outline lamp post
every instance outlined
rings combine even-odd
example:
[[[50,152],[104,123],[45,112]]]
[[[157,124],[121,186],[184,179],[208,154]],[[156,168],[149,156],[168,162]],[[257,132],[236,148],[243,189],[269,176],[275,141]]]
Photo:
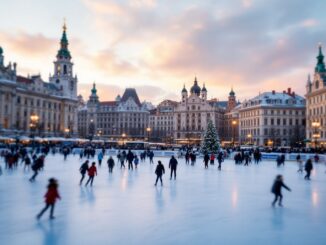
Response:
[[[312,126],[313,130],[312,138],[314,139],[315,147],[316,149],[317,147],[317,139],[320,138],[319,129],[320,127],[320,123],[318,122],[312,122]]]
[[[64,130],[66,137],[69,137],[70,129],[69,128],[65,128]]]
[[[147,142],[149,142],[149,138],[151,130],[151,128],[149,127],[146,128],[147,136]]]
[[[35,114],[32,114],[30,117],[30,122],[31,120],[30,126],[30,130],[31,128],[32,134],[31,134],[33,149],[34,147],[35,141],[34,143],[35,133],[38,126],[39,116]]]
[[[122,135],[123,147],[125,147],[125,142],[126,134],[124,132]]]
[[[251,144],[252,135],[249,133],[247,136],[249,144]]]
[[[232,145],[234,148],[235,142],[235,128],[237,124],[237,121],[236,120],[232,120]]]

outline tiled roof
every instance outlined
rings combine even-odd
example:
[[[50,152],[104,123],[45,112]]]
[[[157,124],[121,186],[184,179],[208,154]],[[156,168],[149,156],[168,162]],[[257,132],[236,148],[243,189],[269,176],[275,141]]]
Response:
[[[115,101],[104,101],[100,102],[100,105],[105,106],[116,106],[117,104],[117,102]]]
[[[17,76],[17,82],[29,84],[33,83],[33,80],[29,78],[21,76]]]
[[[142,106],[141,105],[139,98],[135,89],[133,88],[126,88],[126,89],[121,99],[121,102],[126,102],[130,97],[135,101],[138,106]]]

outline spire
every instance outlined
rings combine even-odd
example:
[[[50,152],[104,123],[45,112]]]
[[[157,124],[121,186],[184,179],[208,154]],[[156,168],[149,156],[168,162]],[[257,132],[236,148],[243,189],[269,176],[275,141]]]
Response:
[[[95,82],[93,82],[93,87],[91,91],[92,93],[92,95],[96,95],[97,91]]]
[[[311,85],[312,84],[310,74],[308,74],[307,83],[307,85]]]
[[[194,84],[196,84],[196,86],[198,82],[197,81],[197,77],[195,76]]]
[[[182,90],[182,93],[187,93],[187,88],[186,90],[185,83]]]
[[[235,93],[233,89],[233,86],[231,86],[231,90],[229,94],[229,96],[235,96]]]
[[[69,44],[66,33],[67,28],[66,26],[66,22],[64,19],[63,29],[62,38],[61,36],[60,44],[60,48],[57,55],[57,58],[62,58],[71,59],[71,57],[70,53],[68,49],[68,44]]]
[[[202,92],[207,92],[207,90],[205,86],[205,82],[203,85]]]
[[[317,57],[316,56],[317,60],[317,64],[315,68],[315,72],[326,72],[326,70],[324,60],[324,56],[322,52],[322,46],[323,45],[319,44],[319,53]]]

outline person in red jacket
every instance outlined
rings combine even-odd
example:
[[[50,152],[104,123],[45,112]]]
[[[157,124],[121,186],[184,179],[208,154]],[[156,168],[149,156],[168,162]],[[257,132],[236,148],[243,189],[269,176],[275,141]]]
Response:
[[[86,187],[90,181],[90,183],[91,187],[93,185],[93,181],[96,174],[97,176],[97,171],[96,164],[97,163],[93,162],[91,167],[88,170],[89,179],[88,180],[85,185]]]
[[[40,219],[41,217],[48,208],[51,207],[50,212],[50,219],[54,219],[55,218],[53,215],[56,199],[61,199],[61,198],[58,192],[58,184],[56,179],[52,178],[49,179],[48,190],[44,197],[45,197],[45,201],[46,205],[42,210],[37,216],[37,219]]]

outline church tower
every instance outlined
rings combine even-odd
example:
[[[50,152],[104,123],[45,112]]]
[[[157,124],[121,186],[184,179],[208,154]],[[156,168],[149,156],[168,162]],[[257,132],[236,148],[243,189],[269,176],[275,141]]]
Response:
[[[67,28],[64,22],[62,36],[60,42],[60,48],[57,54],[56,59],[54,62],[54,72],[53,76],[50,76],[50,83],[55,84],[56,87],[62,91],[62,96],[72,99],[77,99],[77,83],[78,81],[77,76],[73,76],[73,64],[71,61],[71,56],[70,52],[68,48],[69,43],[68,41],[66,32]]]
[[[235,91],[234,93],[233,88],[231,88],[231,90],[229,94],[227,105],[227,111],[229,112],[236,107],[237,104],[236,100]]]

